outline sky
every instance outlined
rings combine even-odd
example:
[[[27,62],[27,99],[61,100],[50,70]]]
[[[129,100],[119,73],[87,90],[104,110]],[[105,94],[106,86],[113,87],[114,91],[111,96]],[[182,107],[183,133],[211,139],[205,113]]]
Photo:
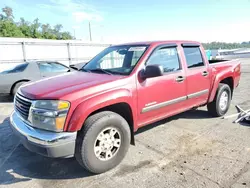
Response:
[[[91,25],[92,37],[93,41],[110,43],[136,41],[163,40],[193,40],[203,42],[221,41],[224,42],[235,42],[250,41],[250,0],[152,0],[64,0],[0,0],[0,8],[6,6],[10,6],[13,10],[16,22],[23,16],[26,20],[31,21],[37,18],[43,23],[48,23],[52,25],[59,24],[63,24],[63,30],[71,32],[78,39],[89,41],[89,31],[88,26],[90,21]]]

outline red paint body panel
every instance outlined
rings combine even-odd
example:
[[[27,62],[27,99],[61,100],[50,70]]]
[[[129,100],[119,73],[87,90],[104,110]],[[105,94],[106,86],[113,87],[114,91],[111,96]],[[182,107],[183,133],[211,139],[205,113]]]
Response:
[[[185,56],[181,44],[184,43],[192,43],[200,45],[200,43],[191,41],[158,41],[152,42],[128,43],[131,44],[142,44],[149,45],[149,47],[140,60],[132,72],[129,76],[122,76],[101,74],[87,73],[81,72],[69,73],[31,83],[21,88],[22,94],[28,98],[36,100],[43,99],[58,99],[70,101],[71,105],[63,131],[76,131],[80,130],[84,122],[89,115],[95,111],[102,108],[113,104],[122,103],[128,104],[131,109],[133,118],[134,132],[140,127],[145,125],[187,110],[191,108],[205,104],[213,100],[220,81],[229,77],[233,78],[235,88],[238,84],[240,79],[240,63],[236,60],[213,64],[210,65],[207,60],[204,49],[200,47],[205,64],[205,66],[191,69],[187,68]],[[142,80],[139,76],[139,72],[143,69],[148,58],[155,48],[160,45],[177,43],[177,49],[182,67],[182,70],[158,77]],[[154,104],[162,104],[169,103],[176,100],[181,100],[176,103],[164,106],[147,112],[143,112],[146,107],[154,106]],[[187,98],[188,96],[207,89],[209,91],[198,97]],[[175,79],[179,76],[183,76],[187,79],[178,84]],[[209,74],[206,78],[201,75],[202,71],[207,71]]]
[[[133,106],[136,106],[132,93],[127,89],[118,89],[116,90],[110,91],[96,96],[85,101],[81,103],[80,104],[75,110],[72,116],[68,125],[68,129],[71,131],[77,130],[81,129],[83,123],[86,118],[93,112],[104,107],[114,104],[121,103],[125,103],[129,104],[131,110]],[[133,119],[136,120],[136,115],[137,114],[133,113]],[[137,111],[133,111],[131,112],[135,112]]]
[[[208,101],[210,102],[214,100],[213,99],[216,93],[216,91],[221,80],[231,77],[232,78],[234,83],[233,87],[236,88],[238,85],[240,80],[241,72],[241,64],[237,61],[239,60],[230,60],[232,61],[228,61],[216,64],[212,64],[210,65],[212,74],[212,82],[210,96]]]

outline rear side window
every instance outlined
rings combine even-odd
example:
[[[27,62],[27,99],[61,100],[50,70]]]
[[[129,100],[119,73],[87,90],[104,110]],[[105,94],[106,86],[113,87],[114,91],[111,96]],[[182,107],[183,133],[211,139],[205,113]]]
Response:
[[[60,64],[56,63],[51,63],[52,67],[52,72],[67,72],[69,69],[66,67]]]
[[[50,62],[46,62],[48,63],[39,63],[39,68],[42,73],[55,72],[67,72],[69,69],[62,65],[56,63]]]
[[[4,74],[17,73],[23,72],[27,67],[28,65],[28,63],[24,63],[17,65],[13,67],[13,66],[10,68],[4,71],[0,72],[0,74]]]
[[[50,64],[46,63],[40,63],[39,66],[40,72],[44,73],[48,72],[52,72],[52,66]]]
[[[181,69],[180,66],[177,50],[176,48],[163,48],[156,50],[150,57],[147,63],[147,65],[157,64],[162,66],[164,70],[165,73],[176,71]]]
[[[188,68],[190,68],[204,66],[204,64],[200,49],[198,48],[200,47],[184,47],[184,52]]]

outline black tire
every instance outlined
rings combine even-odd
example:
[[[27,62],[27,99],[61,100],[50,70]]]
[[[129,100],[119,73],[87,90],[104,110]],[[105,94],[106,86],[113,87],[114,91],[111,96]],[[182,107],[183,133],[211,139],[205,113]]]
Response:
[[[105,172],[115,167],[122,161],[126,154],[130,145],[131,135],[129,126],[126,120],[118,114],[110,111],[104,111],[99,113],[98,113],[91,116],[86,120],[83,126],[83,129],[79,132],[77,137],[75,155],[76,159],[82,167],[83,167],[87,170],[93,173],[97,174]],[[105,161],[102,160],[97,157],[94,151],[94,147],[96,140],[100,132],[110,127],[115,128],[119,132],[121,139],[120,147],[112,158]]]
[[[221,83],[218,88],[217,91],[216,95],[213,101],[207,105],[208,112],[213,116],[216,117],[220,117],[226,114],[230,106],[231,102],[231,90],[229,86],[229,85]],[[225,91],[228,95],[228,101],[225,109],[222,109],[219,104],[222,94]]]
[[[19,82],[15,84],[12,90],[12,93],[11,93],[14,97],[17,92],[19,87],[25,83],[27,82],[23,81],[21,82]]]

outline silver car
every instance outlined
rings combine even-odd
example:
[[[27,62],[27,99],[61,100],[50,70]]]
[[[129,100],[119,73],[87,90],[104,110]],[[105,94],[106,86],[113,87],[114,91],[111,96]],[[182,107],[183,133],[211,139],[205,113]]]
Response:
[[[66,66],[58,62],[50,61],[36,61],[32,62],[27,62],[19,64],[4,71],[0,71],[0,93],[3,94],[8,94],[15,95],[16,92],[19,87],[23,84],[30,81],[35,81],[45,77],[49,77],[68,72],[75,71],[74,69]]]

